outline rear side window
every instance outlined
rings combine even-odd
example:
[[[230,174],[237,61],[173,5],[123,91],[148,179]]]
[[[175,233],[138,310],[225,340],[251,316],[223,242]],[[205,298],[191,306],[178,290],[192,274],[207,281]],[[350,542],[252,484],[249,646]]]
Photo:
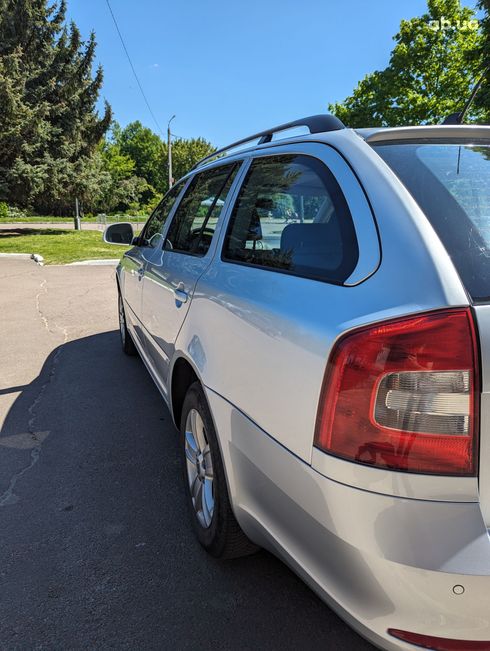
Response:
[[[249,170],[234,208],[224,244],[223,259],[335,283],[342,283],[351,275],[358,261],[358,247],[352,220],[346,200],[336,180],[323,163],[313,157],[298,155],[282,155],[255,159]]]
[[[205,255],[210,246],[219,216],[239,166],[238,164],[230,164],[198,174],[193,178],[175,213],[165,241],[165,248],[178,252],[200,255]]]
[[[444,144],[435,142],[374,145],[374,149],[390,166],[407,188],[426,215],[446,248],[469,294],[476,302],[488,302],[490,298],[490,146],[488,142],[483,144],[471,144],[467,142],[461,143]]]

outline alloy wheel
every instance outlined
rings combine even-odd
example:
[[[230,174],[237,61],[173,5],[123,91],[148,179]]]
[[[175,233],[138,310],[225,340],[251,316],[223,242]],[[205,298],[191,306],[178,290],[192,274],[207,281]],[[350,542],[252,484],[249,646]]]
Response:
[[[199,522],[203,528],[207,528],[211,525],[214,509],[214,480],[212,456],[202,417],[196,409],[191,409],[187,415],[185,431],[185,448],[187,477],[193,506]]]

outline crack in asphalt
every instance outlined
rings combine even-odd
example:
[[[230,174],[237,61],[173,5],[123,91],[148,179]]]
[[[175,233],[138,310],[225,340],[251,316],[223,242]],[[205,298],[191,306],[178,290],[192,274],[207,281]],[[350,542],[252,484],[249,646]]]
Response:
[[[42,293],[47,294],[47,281],[45,278],[41,283],[40,287],[40,291],[36,295],[36,309],[47,331],[50,332],[49,325],[47,319],[42,312],[40,308],[40,297]]]
[[[13,476],[10,480],[8,488],[0,497],[0,507],[17,503],[19,498],[13,492],[18,480],[36,464],[40,455],[40,445],[32,448],[30,455],[30,463],[15,474]]]
[[[28,425],[28,433],[32,438],[33,442],[33,446],[30,452],[30,462],[11,477],[8,487],[0,496],[0,507],[16,503],[18,499],[14,492],[14,488],[21,477],[34,467],[40,457],[41,447],[43,442],[49,433],[43,432],[36,432],[35,427],[36,415],[36,411],[43,398],[47,388],[54,376],[61,352],[61,346],[59,346],[56,351],[52,359],[50,370],[46,379],[41,386],[35,398],[27,410],[29,416]],[[41,309],[40,302],[40,298],[42,294],[47,294],[47,281],[45,278],[40,285],[40,289],[35,298],[37,312],[46,330],[51,334],[55,334],[51,328],[47,318]],[[53,322],[54,327],[62,333],[63,337],[63,343],[67,342],[68,336],[67,328],[62,327]],[[36,434],[43,434],[43,436],[38,438]]]

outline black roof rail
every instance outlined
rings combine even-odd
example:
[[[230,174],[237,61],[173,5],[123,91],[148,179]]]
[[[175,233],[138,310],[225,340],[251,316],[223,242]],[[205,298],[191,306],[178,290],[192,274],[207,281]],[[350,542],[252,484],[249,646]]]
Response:
[[[192,169],[199,167],[205,162],[210,160],[229,150],[251,141],[259,139],[258,145],[270,142],[274,134],[296,127],[305,126],[309,129],[310,134],[340,130],[346,128],[344,124],[339,119],[332,115],[328,114],[320,114],[307,117],[283,124],[270,129],[265,130],[232,143],[224,147],[219,149],[197,162]]]

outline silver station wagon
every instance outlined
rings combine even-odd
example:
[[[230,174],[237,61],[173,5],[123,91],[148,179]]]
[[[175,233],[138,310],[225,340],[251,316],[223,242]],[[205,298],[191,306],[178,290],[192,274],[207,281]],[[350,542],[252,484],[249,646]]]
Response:
[[[214,556],[224,558],[248,554],[263,546],[281,558],[351,626],[381,649],[490,650],[490,236],[490,126],[436,126],[350,130],[331,115],[309,117],[257,134],[205,159],[171,189],[135,239],[130,224],[109,225],[104,236],[107,242],[132,244],[117,268],[121,341],[126,354],[139,353],[169,407],[180,433],[185,487],[194,529],[201,544]]]

